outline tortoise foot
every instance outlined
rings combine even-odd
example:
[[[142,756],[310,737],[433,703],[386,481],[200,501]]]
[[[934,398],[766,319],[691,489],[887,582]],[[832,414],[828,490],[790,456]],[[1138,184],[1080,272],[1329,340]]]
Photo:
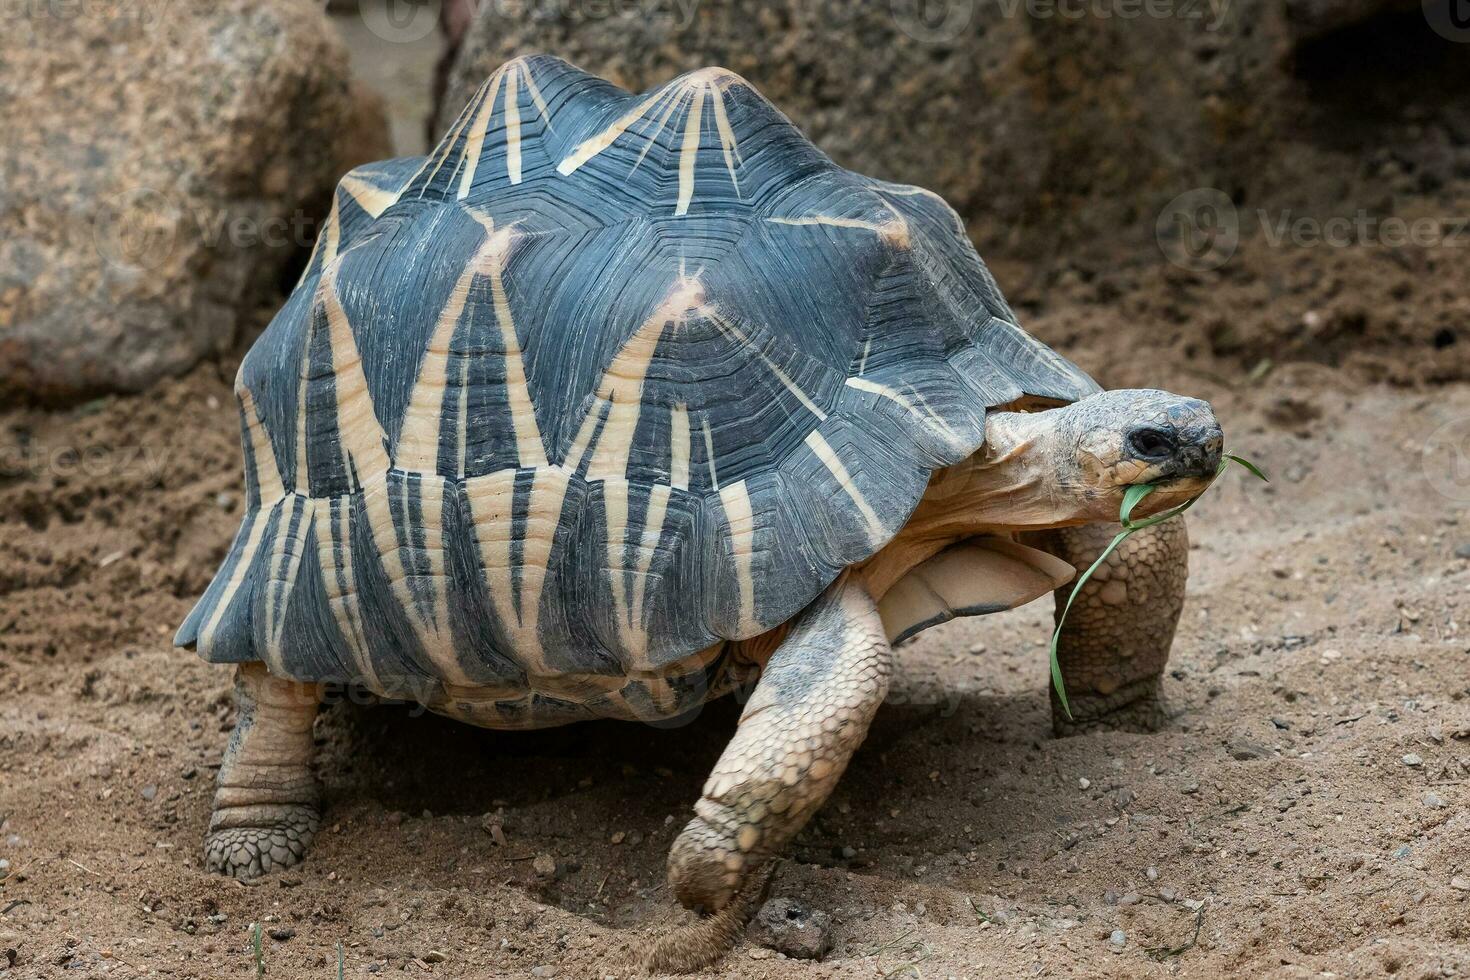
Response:
[[[254,817],[249,823],[213,829],[206,837],[204,850],[206,870],[243,880],[249,880],[294,866],[302,860],[320,824],[320,816],[316,807],[307,804],[266,807],[271,813]],[[221,814],[216,812],[215,823],[219,822]]]
[[[751,856],[741,850],[737,840],[721,832],[697,814],[689,823],[674,843],[669,855],[668,876],[675,898],[685,907],[698,912],[709,913],[725,908],[739,891],[749,869]]]

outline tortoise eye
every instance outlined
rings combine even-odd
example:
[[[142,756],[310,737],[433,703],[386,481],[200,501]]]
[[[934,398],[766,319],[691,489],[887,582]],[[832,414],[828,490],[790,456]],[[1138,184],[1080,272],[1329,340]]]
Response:
[[[1168,457],[1177,449],[1177,443],[1172,433],[1153,427],[1141,427],[1132,431],[1128,437],[1129,448],[1140,457],[1151,459],[1160,459]]]

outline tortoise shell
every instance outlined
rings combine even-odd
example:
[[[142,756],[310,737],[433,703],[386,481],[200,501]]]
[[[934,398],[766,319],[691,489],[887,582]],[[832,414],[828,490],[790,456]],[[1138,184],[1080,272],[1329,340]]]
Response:
[[[475,700],[565,721],[589,714],[660,715],[705,695],[724,641],[752,637],[793,617],[845,568],[880,550],[910,516],[934,470],[961,460],[982,445],[986,410],[1029,395],[1065,403],[1097,390],[1085,373],[1022,331],[955,214],[936,194],[842,170],[743,79],[723,69],[700,69],[638,96],[549,56],[513,60],[492,75],[430,155],[362,167],[345,176],[301,282],[245,359],[238,376],[248,507],[241,528],[216,577],[176,637],[212,662],[264,661],[275,674],[306,681],[361,682],[379,693],[433,703]]]

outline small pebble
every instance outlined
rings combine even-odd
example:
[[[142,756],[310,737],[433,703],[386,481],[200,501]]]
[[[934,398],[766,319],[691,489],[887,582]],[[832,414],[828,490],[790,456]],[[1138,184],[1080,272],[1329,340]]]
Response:
[[[1114,946],[1120,948],[1126,945],[1127,938],[1125,932],[1120,929],[1115,929],[1110,933],[1109,942]]]
[[[1145,872],[1146,877],[1151,881],[1156,881],[1159,877],[1159,872],[1157,868],[1153,866],[1149,866]]]
[[[1445,808],[1446,804],[1443,798],[1431,791],[1425,794],[1424,799],[1425,806],[1435,809]]]
[[[534,872],[543,877],[551,877],[556,873],[557,865],[556,861],[552,855],[545,853],[537,855],[533,860],[532,864]]]
[[[294,937],[297,934],[293,928],[281,926],[283,927],[274,927],[268,930],[268,934],[271,939],[280,942],[284,942]]]
[[[1086,777],[1080,777],[1078,781],[1079,788],[1083,790],[1089,789],[1091,785],[1091,781]]]
[[[786,897],[775,897],[766,902],[757,913],[751,927],[751,936],[754,942],[791,958],[819,960],[831,949],[831,916],[798,900]]]
[[[142,798],[147,801],[151,801],[155,799],[159,788],[156,785],[150,784],[142,788],[141,793]]]
[[[1401,761],[1405,766],[1414,767],[1421,766],[1423,761],[1421,757],[1414,753],[1408,753],[1403,756]]]
[[[431,964],[441,963],[447,961],[447,954],[438,950],[431,950],[422,956],[423,962]]]
[[[1239,736],[1230,740],[1227,746],[1229,754],[1238,761],[1246,761],[1269,757],[1273,754],[1270,746],[1244,736]]]
[[[1470,560],[1470,542],[1458,545],[1454,552],[1456,558]]]
[[[1457,890],[1466,891],[1470,891],[1470,878],[1463,876],[1453,876],[1450,882],[1451,887]]]
[[[544,978],[556,976],[556,967],[549,965],[539,965],[532,968],[531,973],[533,977]]]

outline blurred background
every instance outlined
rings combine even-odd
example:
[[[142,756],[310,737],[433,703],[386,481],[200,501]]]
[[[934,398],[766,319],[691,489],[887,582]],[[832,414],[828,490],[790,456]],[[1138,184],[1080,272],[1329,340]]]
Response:
[[[609,724],[532,734],[480,732],[393,710],[327,712],[319,726],[331,824],[298,875],[248,890],[201,873],[198,846],[231,707],[228,674],[169,648],[173,630],[212,575],[241,517],[240,458],[231,383],[240,358],[296,282],[343,172],[369,160],[426,153],[489,72],[514,55],[548,51],[636,91],[711,63],[742,73],[844,167],[937,190],[956,207],[1026,328],[1112,387],[1162,387],[1212,400],[1232,444],[1271,472],[1269,488],[1227,479],[1191,512],[1193,574],[1166,692],[1180,713],[1164,734],[1050,740],[1045,689],[1047,604],[945,627],[903,648],[893,698],[832,801],[799,840],[777,887],[831,914],[828,962],[800,965],[761,945],[741,946],[723,975],[1002,976],[1463,976],[1470,972],[1470,645],[1462,633],[1470,571],[1470,4],[1459,0],[330,0],[0,0],[0,974],[244,976],[246,924],[268,923],[267,961],[280,976],[330,976],[342,941],[348,973],[575,976],[607,974],[669,914],[663,855],[735,719],[721,704],[678,733]]]

